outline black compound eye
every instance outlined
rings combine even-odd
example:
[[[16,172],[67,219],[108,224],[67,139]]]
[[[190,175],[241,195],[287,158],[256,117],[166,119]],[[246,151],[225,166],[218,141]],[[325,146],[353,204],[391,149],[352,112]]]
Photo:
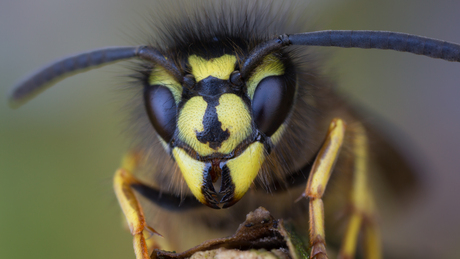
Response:
[[[288,80],[283,76],[269,76],[271,77],[264,78],[258,85],[255,91],[252,103],[252,108],[255,122],[259,130],[266,134],[267,136],[271,136],[279,128],[286,118],[293,104],[295,90],[295,86],[293,80]]]
[[[169,142],[173,136],[176,126],[176,104],[173,96],[170,90],[163,86],[157,85],[149,86],[144,88],[144,101],[148,116],[153,126],[158,134],[162,137],[165,142]]]

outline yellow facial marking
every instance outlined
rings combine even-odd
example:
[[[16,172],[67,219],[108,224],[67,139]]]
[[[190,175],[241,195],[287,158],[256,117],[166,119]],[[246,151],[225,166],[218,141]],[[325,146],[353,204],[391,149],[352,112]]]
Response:
[[[223,142],[219,152],[227,154],[234,150],[236,147],[238,145],[251,134],[251,119],[249,111],[247,109],[245,104],[241,98],[234,94],[223,94],[219,100],[219,104],[216,108],[219,120],[222,124],[221,128],[224,131],[228,130],[230,134],[229,138]]]
[[[228,161],[226,164],[230,170],[230,174],[235,187],[234,195],[235,199],[239,200],[246,193],[253,181],[257,175],[265,159],[264,151],[264,147],[262,143],[258,142],[254,142],[241,154],[237,157]]]
[[[188,144],[192,148],[202,156],[206,156],[216,152],[215,150],[197,140],[196,132],[201,132],[205,129],[202,122],[207,106],[207,102],[200,96],[195,96],[186,102],[181,111],[179,115],[177,124],[179,131],[179,135],[180,139]]]
[[[219,105],[215,106],[218,119],[221,123],[221,129],[224,131],[228,130],[230,135],[228,139],[222,142],[221,146],[214,149],[210,147],[208,143],[202,143],[197,138],[196,133],[204,130],[203,120],[208,103],[200,96],[196,96],[187,101],[179,114],[178,121],[179,137],[199,154],[202,156],[206,156],[217,153],[229,154],[245,139],[251,134],[251,118],[246,106],[242,99],[236,95],[232,94],[223,94],[219,100]]]
[[[160,142],[163,147],[166,151],[168,154],[170,150],[170,148],[167,142],[164,141],[163,138],[158,135],[157,138]]]
[[[270,54],[264,58],[262,63],[256,68],[247,83],[248,89],[248,94],[251,100],[253,99],[254,93],[259,83],[265,78],[271,76],[276,76],[283,75],[285,70],[283,63],[277,58],[272,54]]]
[[[195,78],[197,83],[202,80],[210,76],[216,77],[216,78],[224,80],[228,80],[231,73],[234,71],[236,62],[236,56],[226,54],[217,58],[213,58],[209,60],[199,57],[195,55],[191,55],[188,59],[190,65],[192,69],[192,73]]]
[[[164,68],[160,66],[156,66],[152,71],[149,80],[150,85],[162,85],[168,88],[172,93],[176,103],[176,105],[180,103],[182,92],[182,87]]]
[[[282,135],[284,132],[286,127],[285,124],[282,124],[271,137],[272,143],[276,145],[277,144],[278,144],[281,139]]]
[[[201,191],[201,189],[203,182],[203,173],[205,169],[205,163],[199,161],[194,159],[187,154],[183,149],[176,147],[173,150],[173,155],[186,182],[188,186],[193,194],[203,205],[206,201]]]

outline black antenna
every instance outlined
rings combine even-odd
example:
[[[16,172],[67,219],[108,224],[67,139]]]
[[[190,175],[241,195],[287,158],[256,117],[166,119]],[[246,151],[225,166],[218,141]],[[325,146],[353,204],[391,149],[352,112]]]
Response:
[[[241,77],[245,80],[265,56],[286,46],[293,45],[320,46],[331,46],[349,48],[364,48],[387,49],[407,52],[450,61],[460,62],[460,45],[444,41],[402,33],[382,31],[334,31],[330,30],[286,35],[282,35],[262,43],[254,48],[246,59],[241,69]],[[135,47],[110,47],[77,54],[58,60],[39,70],[14,87],[10,95],[10,106],[18,107],[42,91],[59,81],[74,74],[135,57],[163,66],[179,83],[183,83],[182,74],[172,60],[156,49],[145,46]]]
[[[115,63],[116,62],[135,57],[161,65],[175,77],[179,82],[183,82],[180,72],[175,65],[157,50],[150,47],[142,46],[136,47],[108,47],[77,54],[57,60],[33,73],[28,77],[14,87],[9,97],[11,107],[16,108],[20,106],[44,90],[67,77],[96,68]]]
[[[292,45],[319,46],[330,46],[346,48],[385,49],[407,52],[445,60],[449,61],[460,62],[460,45],[444,41],[409,34],[383,31],[363,31],[341,30],[336,31],[330,30],[325,31],[320,31],[303,33],[288,35],[281,35],[273,39],[256,46],[244,63],[241,70],[241,75],[245,80],[252,71],[262,60],[266,55],[287,46]]]
[[[83,72],[98,67],[114,63],[118,61],[136,56],[138,49],[137,47],[112,47],[94,50],[89,52],[81,53],[60,59],[40,69],[25,79],[14,87],[10,95],[10,106],[15,108],[18,107],[49,87],[61,80],[72,75]]]

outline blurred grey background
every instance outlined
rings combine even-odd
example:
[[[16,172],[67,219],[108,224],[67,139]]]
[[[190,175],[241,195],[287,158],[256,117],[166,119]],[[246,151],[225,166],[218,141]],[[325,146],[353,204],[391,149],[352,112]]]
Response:
[[[127,146],[126,139],[121,132],[120,94],[113,90],[126,81],[119,75],[127,74],[122,64],[90,72],[67,79],[16,111],[7,107],[6,96],[9,88],[24,76],[41,66],[61,56],[104,46],[139,44],[139,39],[147,39],[149,11],[156,6],[155,1],[141,0],[84,0],[78,1],[36,0],[4,1],[0,5],[0,258],[133,258],[131,235],[122,228],[122,218],[111,187],[111,178]],[[424,198],[406,209],[394,224],[383,228],[385,245],[391,249],[440,258],[459,258],[460,228],[458,221],[460,217],[460,167],[458,163],[460,151],[460,64],[447,62],[403,53],[373,50],[359,50],[319,49],[330,57],[326,67],[331,72],[330,77],[339,83],[339,89],[354,102],[389,122],[413,143],[412,147],[426,166],[428,174],[422,177],[433,184]],[[318,29],[359,29],[399,31],[460,42],[460,1],[331,1],[312,1],[311,9],[304,10]]]

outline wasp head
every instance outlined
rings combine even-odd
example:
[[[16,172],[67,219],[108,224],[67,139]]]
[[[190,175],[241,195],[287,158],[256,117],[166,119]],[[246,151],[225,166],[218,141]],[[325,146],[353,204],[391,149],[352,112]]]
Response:
[[[247,79],[242,78],[238,70],[239,61],[235,54],[225,54],[207,58],[194,54],[183,61],[188,69],[180,83],[163,68],[157,65],[152,71],[149,82],[144,91],[144,98],[149,118],[168,151],[172,154],[188,186],[193,194],[200,202],[213,208],[228,207],[234,204],[243,197],[258,174],[271,149],[276,143],[283,131],[283,123],[288,116],[292,106],[295,92],[295,82],[290,75],[286,75],[286,66],[280,55],[270,54],[264,58]]]

